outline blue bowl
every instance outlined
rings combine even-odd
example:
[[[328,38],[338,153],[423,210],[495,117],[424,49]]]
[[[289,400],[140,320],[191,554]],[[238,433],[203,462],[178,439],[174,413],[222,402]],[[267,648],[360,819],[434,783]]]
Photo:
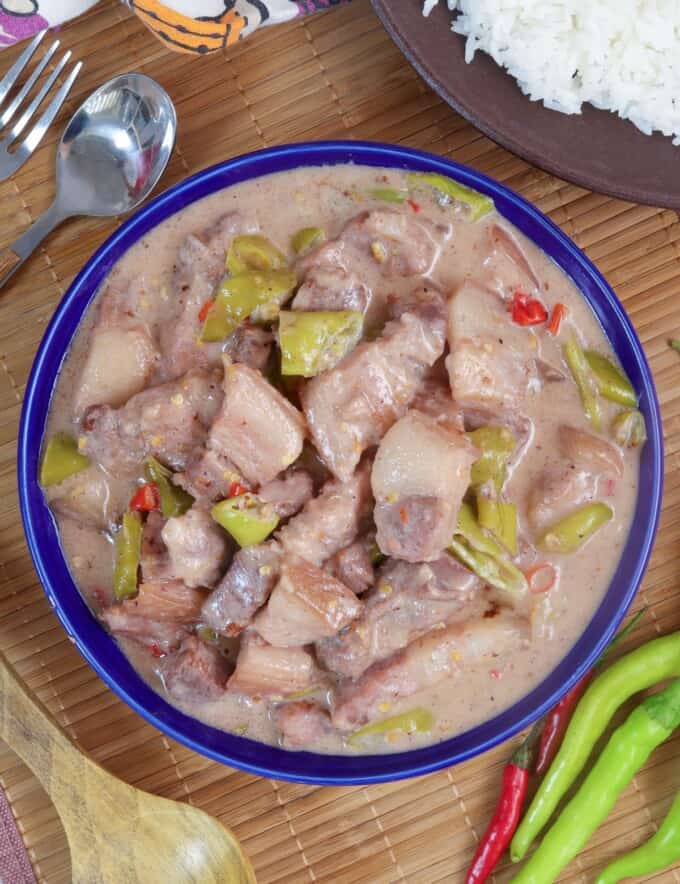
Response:
[[[641,344],[623,308],[602,275],[563,232],[521,197],[485,176],[440,157],[406,148],[372,143],[330,142],[283,146],[240,157],[201,172],[154,199],[119,228],[86,264],[60,303],[40,345],[28,383],[21,417],[18,457],[18,481],[22,515],[30,552],[48,597],[69,636],[102,679],[141,716],[174,739],[214,759],[249,772],[286,780],[337,785],[369,784],[428,773],[475,756],[512,736],[548,710],[591,666],[613,636],[637,591],[653,544],[659,515],[663,482],[662,426],[653,381]],[[494,198],[497,210],[547,253],[575,283],[590,304],[637,391],[650,435],[642,453],[639,490],[632,528],[611,585],[587,627],[567,656],[533,691],[502,714],[458,736],[429,747],[397,754],[350,757],[285,751],[209,727],[173,708],[139,677],[117,645],[91,613],[73,581],[60,546],[57,527],[38,484],[39,454],[55,380],[81,319],[111,268],[135,242],[165,219],[194,201],[234,184],[266,174],[307,166],[350,163],[443,173]]]

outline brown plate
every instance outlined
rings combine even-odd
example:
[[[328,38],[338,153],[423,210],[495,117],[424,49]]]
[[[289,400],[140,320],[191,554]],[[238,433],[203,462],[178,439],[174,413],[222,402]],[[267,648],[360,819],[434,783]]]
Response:
[[[372,0],[374,8],[397,45],[429,85],[457,111],[495,141],[541,168],[584,187],[635,202],[680,209],[680,148],[672,145],[671,139],[660,135],[645,136],[632,124],[609,112],[597,110],[586,104],[582,115],[568,115],[549,110],[524,96],[514,80],[488,56],[480,52],[468,66],[464,59],[464,38],[450,31],[451,16],[443,0],[428,18],[422,17],[422,0]]]

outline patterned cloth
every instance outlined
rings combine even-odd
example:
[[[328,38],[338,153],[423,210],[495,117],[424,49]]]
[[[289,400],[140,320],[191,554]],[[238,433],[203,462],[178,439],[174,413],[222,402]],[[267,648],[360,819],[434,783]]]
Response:
[[[183,52],[201,54],[213,51],[232,44],[261,26],[284,22],[296,17],[338,5],[347,0],[120,0],[135,11],[146,25],[171,48]],[[78,15],[95,5],[98,0],[0,0],[0,48],[24,39],[46,27],[54,27]]]
[[[0,787],[0,884],[35,884],[35,877],[21,836],[17,828],[12,811],[3,792]]]

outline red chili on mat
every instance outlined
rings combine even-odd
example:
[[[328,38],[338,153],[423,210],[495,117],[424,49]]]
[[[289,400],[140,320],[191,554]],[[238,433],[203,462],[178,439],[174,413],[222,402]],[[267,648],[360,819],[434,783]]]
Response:
[[[531,298],[526,294],[517,290],[514,294],[511,309],[512,320],[517,324],[523,326],[535,325],[544,323],[548,318],[547,310],[539,300]]]
[[[537,775],[543,775],[548,769],[562,741],[564,734],[572,716],[574,709],[593,676],[594,672],[591,670],[575,684],[547,714],[537,753],[535,771]]]
[[[130,510],[140,512],[148,512],[160,510],[160,495],[158,487],[155,483],[146,483],[140,487],[131,500],[129,506]]]

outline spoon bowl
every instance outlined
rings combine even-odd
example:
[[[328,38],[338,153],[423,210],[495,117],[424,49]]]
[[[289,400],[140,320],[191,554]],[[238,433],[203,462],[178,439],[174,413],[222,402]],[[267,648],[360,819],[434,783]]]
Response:
[[[14,244],[0,254],[0,288],[4,285],[48,234],[65,219],[76,216],[108,217],[126,213],[134,209],[151,193],[166,168],[174,147],[177,124],[175,109],[170,98],[158,83],[143,74],[131,73],[114,78],[95,91],[74,114],[63,133],[57,152],[56,172],[57,192],[53,204]]]

